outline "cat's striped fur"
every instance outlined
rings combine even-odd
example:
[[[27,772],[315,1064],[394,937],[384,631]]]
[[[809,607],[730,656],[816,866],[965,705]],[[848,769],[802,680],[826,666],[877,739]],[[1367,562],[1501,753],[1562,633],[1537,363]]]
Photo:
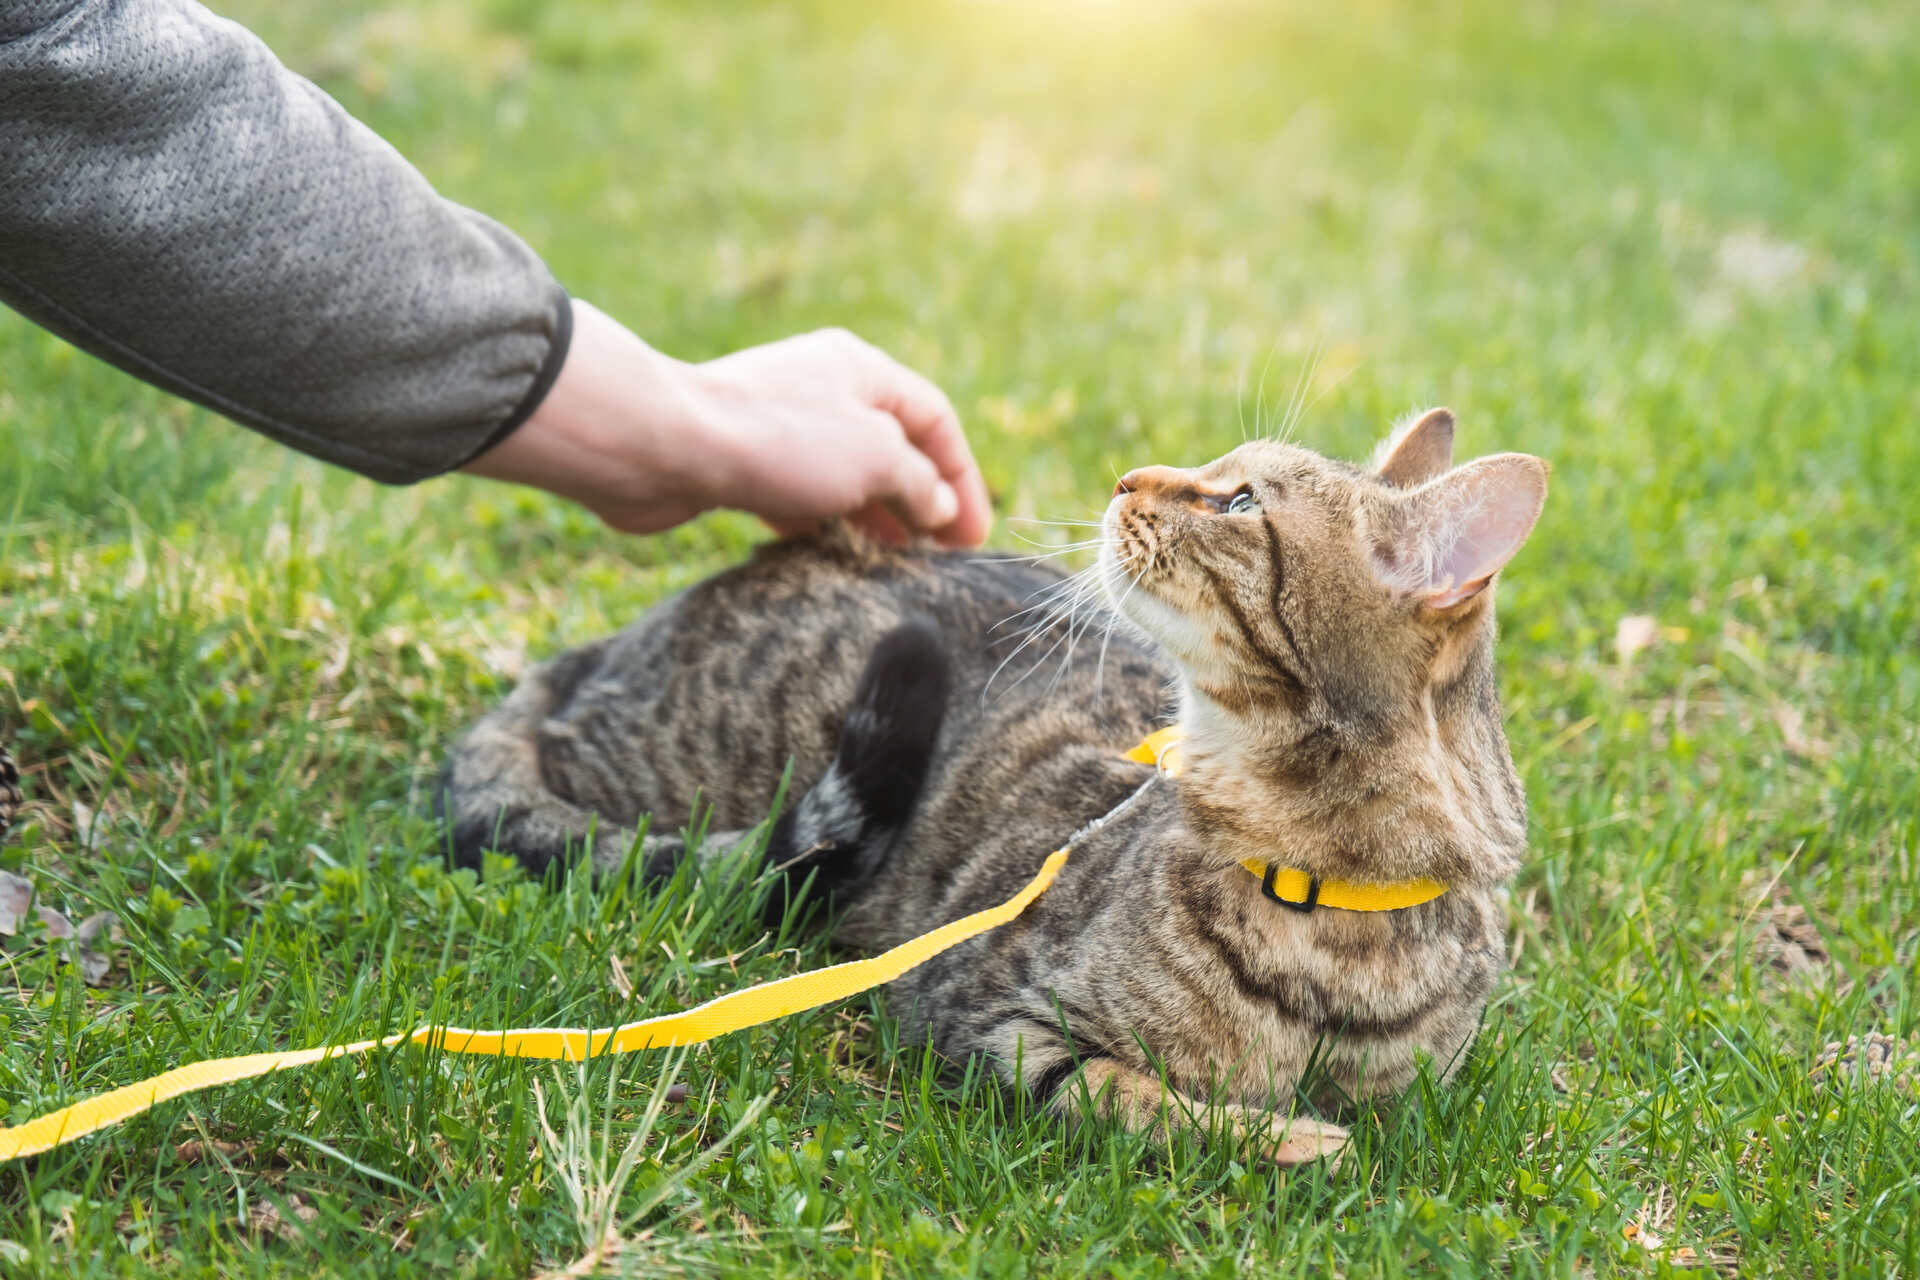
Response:
[[[23,796],[19,786],[19,774],[10,753],[4,745],[0,745],[0,836],[5,836],[15,814],[23,804]]]
[[[1452,416],[1436,410],[1402,433],[1372,471],[1260,441],[1194,471],[1150,467],[1124,479],[1107,513],[1100,574],[1127,621],[1101,649],[1102,619],[1071,662],[1002,661],[1032,630],[1008,623],[1059,579],[1047,570],[981,555],[881,548],[841,531],[780,543],[653,610],[626,630],[544,664],[455,747],[444,794],[458,853],[498,846],[539,868],[592,840],[596,866],[619,866],[643,812],[662,830],[685,822],[696,794],[713,798],[717,828],[747,828],[761,818],[791,759],[797,801],[774,832],[768,862],[835,894],[840,942],[881,949],[1010,896],[1076,828],[1120,803],[1154,775],[1121,754],[1151,729],[1179,718],[1189,765],[1078,846],[1058,882],[1016,921],[945,954],[892,986],[889,1007],[948,1055],[985,1054],[1003,1074],[1067,1110],[1085,1087],[1103,1111],[1139,1125],[1192,1121],[1191,1097],[1223,1098],[1231,1125],[1268,1139],[1276,1159],[1304,1159],[1339,1141],[1334,1126],[1277,1117],[1313,1061],[1329,1094],[1358,1098],[1404,1087],[1424,1054],[1447,1072],[1472,1036],[1502,963],[1503,887],[1525,851],[1525,803],[1507,751],[1494,684],[1492,577],[1529,533],[1544,495],[1544,465],[1509,454],[1450,470]],[[1394,912],[1294,911],[1274,904],[1239,863],[1250,856],[1348,880],[1440,879],[1451,888],[1436,901]],[[1065,621],[1045,621],[1028,653],[1068,644]],[[671,867],[677,842],[649,840],[649,870]]]

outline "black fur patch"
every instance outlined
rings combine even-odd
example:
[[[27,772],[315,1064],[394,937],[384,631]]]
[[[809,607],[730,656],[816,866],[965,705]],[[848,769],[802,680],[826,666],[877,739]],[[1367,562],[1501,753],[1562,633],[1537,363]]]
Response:
[[[530,840],[525,829],[532,815],[526,806],[509,806],[487,815],[469,814],[454,820],[456,810],[452,789],[452,764],[444,768],[434,790],[434,811],[445,832],[446,854],[452,865],[478,870],[488,849],[513,856],[537,879],[567,862],[567,849],[552,847],[551,842]]]
[[[916,617],[888,632],[874,647],[841,727],[836,757],[824,777],[774,825],[767,847],[764,864],[780,874],[784,887],[769,896],[765,912],[769,922],[778,922],[811,874],[814,895],[830,901],[836,892],[866,879],[882,864],[894,837],[907,824],[920,797],[944,717],[950,686],[949,662],[934,622]]]

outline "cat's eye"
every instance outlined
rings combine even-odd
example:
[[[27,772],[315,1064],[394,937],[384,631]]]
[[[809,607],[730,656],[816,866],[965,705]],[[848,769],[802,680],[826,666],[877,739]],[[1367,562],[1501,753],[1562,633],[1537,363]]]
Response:
[[[1244,488],[1232,496],[1227,505],[1226,510],[1227,514],[1245,514],[1257,512],[1261,509],[1250,489]]]

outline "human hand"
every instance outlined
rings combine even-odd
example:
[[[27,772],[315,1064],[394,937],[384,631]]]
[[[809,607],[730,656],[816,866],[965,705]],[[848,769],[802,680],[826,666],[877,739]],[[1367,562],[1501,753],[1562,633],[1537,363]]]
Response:
[[[834,329],[810,333],[692,365],[664,357],[596,308],[575,300],[574,340],[555,384],[529,421],[464,469],[479,474],[533,485],[581,501],[613,527],[630,532],[660,531],[714,507],[731,507],[759,515],[780,532],[794,532],[831,517],[849,516],[879,534],[898,537],[905,529],[929,533],[950,546],[978,545],[991,522],[987,493],[952,407],[936,386],[851,334]]]
[[[876,531],[897,535],[902,527],[932,534],[949,545],[976,545],[985,537],[990,518],[986,491],[953,408],[940,388],[849,332],[830,328],[743,350],[690,368],[692,386],[710,430],[733,439],[735,464],[724,503],[754,512],[785,533],[837,516],[849,515]]]

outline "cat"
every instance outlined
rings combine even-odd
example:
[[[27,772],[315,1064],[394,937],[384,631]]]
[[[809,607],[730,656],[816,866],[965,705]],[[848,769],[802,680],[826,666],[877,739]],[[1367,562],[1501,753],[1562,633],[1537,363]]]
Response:
[[[776,918],[803,885],[832,904],[837,942],[878,951],[1012,895],[1076,829],[1134,797],[1123,813],[1077,843],[1056,884],[1013,922],[958,947],[891,984],[889,1004],[906,1028],[950,1056],[983,1055],[1003,1078],[1070,1116],[1084,1103],[1131,1126],[1206,1126],[1210,1095],[1227,1125],[1285,1164],[1338,1148],[1339,1125],[1284,1114],[1312,1063],[1325,1106],[1396,1093],[1415,1078],[1424,1055],[1444,1077],[1474,1035],[1503,962],[1504,890],[1526,851],[1526,804],[1507,746],[1494,679],[1494,577],[1529,536],[1545,501],[1547,465],[1525,454],[1500,454],[1452,467],[1453,415],[1434,409],[1394,431],[1363,469],[1279,441],[1253,441],[1200,468],[1143,467],[1122,478],[1104,515],[1095,577],[1115,614],[1019,624],[1067,579],[1037,565],[980,554],[882,546],[840,527],[762,547],[750,560],[658,605],[625,630],[547,661],[451,750],[440,791],[454,856],[470,862],[493,847],[539,872],[587,848],[601,874],[626,865],[642,814],[659,830],[686,823],[697,796],[712,797],[714,827],[742,831],[762,820],[791,760],[793,803],[768,836],[764,864],[785,886],[768,903]],[[1438,881],[1444,893],[1400,910],[1351,910],[1281,895],[1241,864],[1273,862],[1334,882]],[[1123,754],[1151,730],[1177,721],[1185,769],[1166,778]],[[1074,626],[1105,633],[1098,659],[1043,664],[1027,655],[1075,642]],[[637,852],[645,875],[668,874],[684,852],[674,837],[648,837]]]
[[[11,754],[4,745],[0,745],[0,837],[4,837],[11,825],[15,815],[24,804],[24,798],[19,786],[19,775]]]

